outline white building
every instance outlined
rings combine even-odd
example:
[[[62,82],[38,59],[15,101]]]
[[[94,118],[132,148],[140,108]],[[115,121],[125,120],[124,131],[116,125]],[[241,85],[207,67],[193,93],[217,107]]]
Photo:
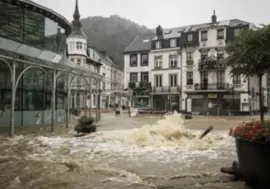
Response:
[[[236,37],[241,29],[247,28],[251,29],[255,26],[250,23],[236,19],[218,22],[215,13],[212,17],[211,22],[207,23],[163,30],[159,25],[156,30],[156,34],[149,36],[141,36],[136,38],[125,50],[125,86],[133,90],[133,106],[150,108],[164,110],[172,110],[187,111],[187,100],[191,98],[191,108],[192,112],[197,112],[201,114],[228,114],[234,112],[238,114],[246,114],[251,111],[259,111],[258,84],[257,78],[246,78],[243,76],[232,76],[229,68],[224,65],[224,59],[228,56],[225,51],[226,43]],[[147,89],[148,93],[143,99],[149,99],[142,102],[141,87],[146,85],[141,82],[146,81],[141,77],[148,72],[148,79]],[[142,58],[147,62],[146,66],[141,65]],[[264,90],[265,102],[265,107],[267,100],[267,92]],[[266,89],[266,80],[263,87]],[[147,54],[147,59],[142,56]]]
[[[72,108],[98,108],[98,102],[100,102],[100,108],[106,108],[110,105],[115,106],[113,105],[121,103],[121,97],[123,92],[123,88],[124,73],[117,64],[112,61],[108,56],[102,52],[94,48],[89,47],[88,41],[87,37],[83,31],[80,20],[80,16],[78,6],[78,1],[76,0],[76,5],[74,15],[73,14],[74,19],[72,23],[72,31],[67,40],[67,51],[68,57],[71,61],[75,65],[85,68],[90,68],[90,70],[103,76],[104,76],[102,84],[94,80],[91,81],[78,78],[74,80],[72,90]],[[91,96],[87,96],[87,91],[88,93],[90,89],[92,92]],[[116,74],[119,76],[116,78]]]

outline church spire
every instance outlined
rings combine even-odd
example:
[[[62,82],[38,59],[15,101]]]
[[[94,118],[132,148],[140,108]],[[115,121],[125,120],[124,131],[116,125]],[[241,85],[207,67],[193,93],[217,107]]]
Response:
[[[75,9],[74,15],[73,16],[74,20],[80,20],[80,17],[78,5],[78,0],[76,0]]]
[[[73,16],[72,27],[73,27],[72,29],[72,33],[74,34],[83,35],[82,28],[81,29],[80,15],[78,5],[78,0],[76,0],[75,9]]]

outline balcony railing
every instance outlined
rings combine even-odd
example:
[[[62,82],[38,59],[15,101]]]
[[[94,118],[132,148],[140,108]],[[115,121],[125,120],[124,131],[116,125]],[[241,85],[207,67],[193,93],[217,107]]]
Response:
[[[132,89],[150,89],[151,87],[151,83],[147,82],[140,82],[134,83],[136,82],[132,82],[130,83],[129,84],[129,88]]]
[[[222,70],[226,69],[226,65],[224,63],[224,59],[217,60],[215,59],[208,59],[204,60],[199,60],[199,70]]]
[[[180,93],[181,91],[181,87],[179,86],[174,87],[168,86],[165,86],[161,87],[153,87],[152,90],[153,93]]]
[[[230,86],[229,83],[212,83],[200,84],[196,83],[194,86],[195,90],[230,90]]]

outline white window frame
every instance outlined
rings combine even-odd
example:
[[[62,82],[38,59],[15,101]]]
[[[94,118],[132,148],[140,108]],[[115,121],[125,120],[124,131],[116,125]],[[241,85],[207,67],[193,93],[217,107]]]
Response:
[[[173,48],[177,46],[176,41],[177,43],[176,39],[171,39],[170,42],[170,47]]]
[[[137,67],[138,65],[138,55],[136,54],[132,54],[134,55],[129,55],[131,56],[130,59],[130,67]],[[137,61],[132,61],[132,60],[136,60]]]
[[[83,43],[81,42],[76,42],[76,46],[77,50],[82,50],[83,46]]]
[[[138,73],[137,72],[132,72],[132,73],[130,73],[130,81],[131,83],[135,83],[138,82]],[[135,74],[136,74],[136,77],[135,77]],[[135,78],[137,78],[135,79]]]
[[[148,58],[149,58],[148,54],[141,54],[141,66],[148,66]]]
[[[158,75],[154,75],[154,81],[155,87],[162,87],[162,74],[156,74]]]
[[[169,57],[169,61],[170,65],[169,66],[170,68],[174,68],[178,67],[178,56],[176,55],[170,55]]]
[[[141,82],[149,82],[149,72],[141,72]],[[144,78],[147,74],[147,79],[145,80]],[[144,76],[144,77],[143,78],[143,76]]]
[[[178,83],[177,78],[178,80],[178,74],[170,74],[169,77],[169,86],[172,87],[177,87]]]
[[[162,56],[157,56],[155,57],[154,58],[154,65],[156,69],[161,69],[162,67]]]

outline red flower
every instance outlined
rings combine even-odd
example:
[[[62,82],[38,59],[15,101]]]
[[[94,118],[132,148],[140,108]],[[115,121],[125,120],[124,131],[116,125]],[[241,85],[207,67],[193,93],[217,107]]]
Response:
[[[265,124],[263,125],[258,121],[251,121],[253,122],[244,123],[244,122],[240,124],[235,129],[231,128],[229,130],[229,135],[235,137],[239,137],[244,139],[253,141],[260,140],[266,141],[269,139],[270,135],[270,130],[269,128],[265,128],[265,125],[269,124],[270,127],[270,121],[265,121]]]

